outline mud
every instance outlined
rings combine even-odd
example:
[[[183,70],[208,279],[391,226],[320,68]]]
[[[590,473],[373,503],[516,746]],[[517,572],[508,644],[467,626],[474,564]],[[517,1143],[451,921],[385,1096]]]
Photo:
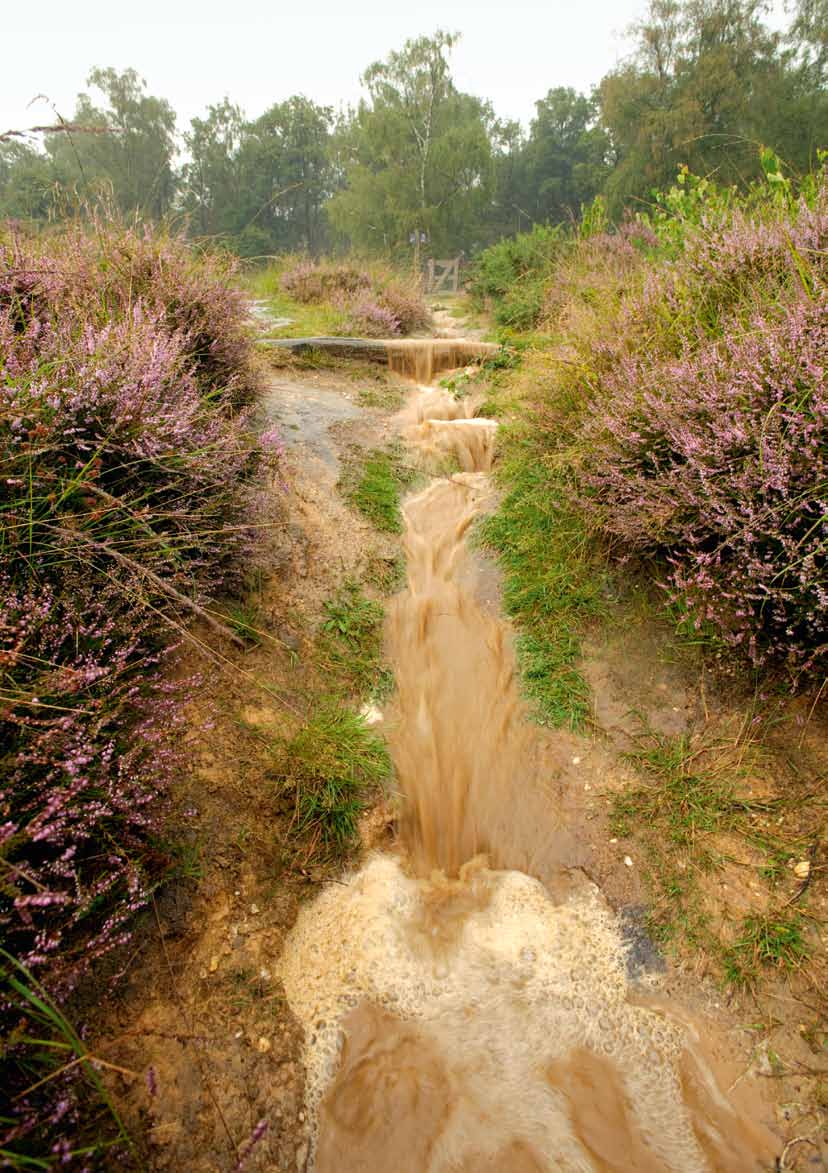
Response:
[[[757,1096],[746,1128],[680,1019],[628,999],[627,956],[621,925],[593,884],[567,867],[574,853],[542,769],[541,737],[526,719],[515,678],[515,660],[508,630],[499,616],[481,606],[468,546],[468,531],[492,498],[488,479],[497,428],[446,393],[419,388],[399,420],[403,436],[427,466],[437,457],[454,459],[464,471],[435,479],[403,504],[408,585],[388,606],[387,643],[398,690],[384,726],[402,793],[399,857],[375,856],[345,883],[329,888],[300,917],[278,965],[290,1004],[305,1029],[306,1102],[313,1129],[312,1161],[319,1173],[391,1168],[420,1173],[466,1169],[670,1171],[769,1169],[777,1144],[761,1120],[771,1114]]]
[[[274,485],[270,565],[259,592],[263,628],[275,637],[208,674],[191,726],[197,767],[181,794],[194,858],[192,877],[167,890],[129,957],[116,998],[102,997],[93,1049],[124,1069],[109,1085],[150,1169],[195,1171],[244,1170],[355,1171],[534,1173],[585,1169],[772,1170],[785,1145],[767,1127],[794,1138],[781,1169],[820,1169],[819,1059],[810,1008],[819,991],[780,985],[761,1005],[745,997],[730,1007],[700,969],[667,967],[644,930],[646,893],[634,842],[616,842],[607,826],[606,798],[631,778],[620,753],[630,744],[632,707],[668,732],[684,729],[707,703],[675,669],[645,624],[590,647],[587,668],[596,698],[596,736],[543,731],[527,724],[515,680],[511,630],[501,617],[499,573],[469,546],[470,526],[495,503],[486,472],[496,454],[496,429],[476,419],[477,404],[431,388],[411,389],[404,413],[359,409],[355,379],[330,372],[276,375],[266,411],[282,422],[288,447],[285,482]],[[274,794],[260,748],[270,738],[292,731],[309,698],[325,690],[307,654],[324,602],[346,577],[371,583],[398,550],[347,507],[335,490],[337,463],[351,443],[376,447],[402,434],[424,468],[443,475],[405,503],[408,585],[388,606],[388,646],[398,679],[398,695],[383,714],[371,712],[393,750],[402,794],[382,800],[362,821],[368,860],[347,876],[288,854],[290,816]],[[820,736],[807,708],[802,717],[809,740]],[[767,1025],[760,1046],[753,1032],[760,1014]],[[767,778],[755,779],[757,793],[773,792]],[[417,375],[411,352],[399,364]]]

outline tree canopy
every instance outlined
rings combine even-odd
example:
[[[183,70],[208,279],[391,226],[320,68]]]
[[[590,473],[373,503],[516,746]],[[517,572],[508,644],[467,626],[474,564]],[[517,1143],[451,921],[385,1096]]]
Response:
[[[47,133],[40,145],[17,138],[0,141],[0,216],[38,222],[105,199],[126,214],[149,218],[184,216],[193,235],[214,238],[245,256],[349,246],[366,253],[451,255],[476,249],[516,230],[578,218],[581,207],[602,193],[613,217],[671,183],[680,165],[728,184],[745,184],[758,173],[761,147],[772,150],[794,174],[811,170],[828,140],[828,0],[796,0],[785,32],[768,27],[765,0],[651,0],[645,16],[632,30],[632,53],[588,94],[551,82],[528,128],[498,119],[488,100],[459,90],[452,76],[451,56],[459,36],[446,30],[413,39],[364,70],[364,99],[340,115],[300,94],[289,97],[252,119],[226,96],[177,135],[175,113],[167,100],[150,94],[136,70],[94,69],[66,132]]]

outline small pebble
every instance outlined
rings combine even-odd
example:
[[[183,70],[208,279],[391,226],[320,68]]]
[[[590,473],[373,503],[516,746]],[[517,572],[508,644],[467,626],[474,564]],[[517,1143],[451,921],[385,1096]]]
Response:
[[[628,867],[633,867],[633,861],[630,856],[625,856],[623,863]]]

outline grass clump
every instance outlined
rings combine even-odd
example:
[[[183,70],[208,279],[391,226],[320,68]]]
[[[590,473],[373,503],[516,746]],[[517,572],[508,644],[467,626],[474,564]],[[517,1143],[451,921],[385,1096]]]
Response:
[[[358,820],[372,791],[391,778],[391,764],[387,749],[381,739],[373,733],[361,716],[345,707],[334,703],[326,703],[314,712],[298,732],[277,750],[276,774],[283,788],[292,795],[295,805],[294,827],[297,834],[311,839],[311,850],[318,845],[331,853],[352,850],[358,838]]]
[[[804,844],[783,840],[776,816],[782,804],[742,797],[739,785],[743,747],[728,741],[688,735],[668,736],[647,730],[636,749],[626,756],[642,777],[613,798],[610,824],[615,835],[633,838],[643,847],[645,876],[655,899],[649,920],[654,937],[661,942],[687,945],[708,955],[727,984],[752,986],[765,966],[792,971],[810,955],[801,913],[791,907],[760,909],[742,917],[735,929],[726,914],[714,920],[706,877],[715,878],[730,862],[752,856],[756,876],[772,887],[786,875],[785,862],[801,854]]]
[[[401,493],[411,485],[417,476],[417,472],[405,464],[401,446],[395,445],[385,449],[374,449],[360,455],[351,461],[341,482],[346,499],[380,531],[399,534],[402,530],[400,503]]]
[[[367,598],[357,583],[347,582],[324,606],[325,617],[319,639],[319,648],[325,670],[331,672],[343,685],[349,695],[377,700],[386,698],[393,687],[393,676],[382,660],[382,649],[384,610],[380,603]]]
[[[504,603],[508,614],[515,619],[519,632],[517,645],[525,692],[543,724],[581,729],[589,714],[589,688],[578,668],[580,638],[586,624],[602,611],[603,571],[590,546],[583,520],[569,505],[554,473],[544,466],[530,440],[514,431],[505,437],[505,459],[497,475],[507,491],[497,511],[480,525],[477,535],[481,544],[495,552],[505,572]]]
[[[803,921],[801,915],[794,910],[783,910],[774,914],[752,915],[745,917],[742,922],[738,939],[723,951],[721,959],[727,983],[739,986],[750,986],[754,985],[762,968],[769,967],[788,972],[798,969],[810,957],[810,948],[803,935]]]
[[[649,744],[626,756],[643,772],[646,780],[643,785],[631,788],[616,798],[613,811],[614,828],[618,834],[628,835],[635,825],[659,826],[665,832],[668,842],[680,848],[696,848],[696,861],[708,859],[703,846],[704,837],[734,828],[751,808],[749,803],[736,799],[733,779],[724,778],[698,765],[701,749],[692,746],[690,737],[686,733],[673,738],[652,733]]]

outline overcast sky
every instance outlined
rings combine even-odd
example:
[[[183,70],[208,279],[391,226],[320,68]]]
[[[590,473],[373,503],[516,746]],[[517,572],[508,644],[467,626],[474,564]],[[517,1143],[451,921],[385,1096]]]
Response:
[[[47,0],[0,0],[0,32],[4,49],[0,80],[0,130],[23,128],[52,116],[43,100],[26,107],[37,94],[46,94],[64,116],[70,116],[89,69],[95,66],[134,67],[146,78],[151,93],[168,98],[179,115],[179,129],[184,129],[192,116],[227,95],[253,117],[275,102],[299,92],[334,108],[359,98],[359,76],[370,62],[401,46],[406,38],[444,28],[463,33],[454,56],[454,73],[459,87],[491,99],[499,116],[529,121],[534,102],[555,85],[569,85],[588,91],[629,49],[623,33],[646,9],[646,0],[466,0],[403,4],[396,0],[341,0],[337,3],[302,0]]]

